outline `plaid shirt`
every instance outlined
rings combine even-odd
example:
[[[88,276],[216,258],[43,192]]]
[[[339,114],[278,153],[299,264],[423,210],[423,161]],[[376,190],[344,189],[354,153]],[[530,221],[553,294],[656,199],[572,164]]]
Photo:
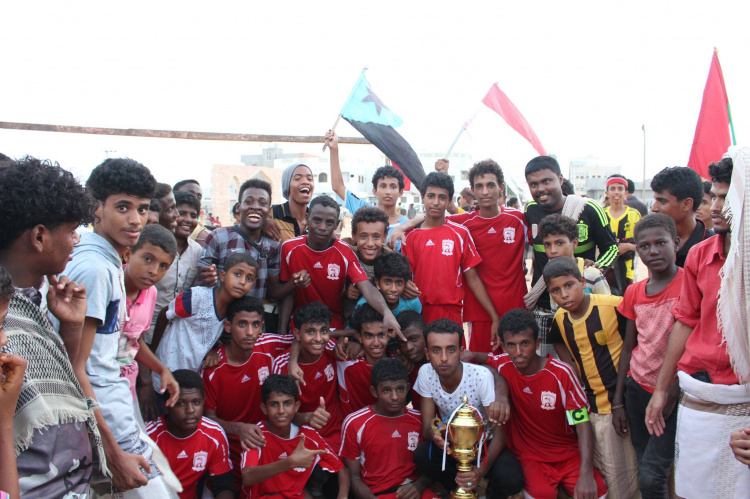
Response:
[[[197,265],[199,269],[216,263],[217,273],[224,270],[224,263],[230,254],[237,251],[247,251],[258,262],[259,268],[255,283],[252,289],[248,292],[248,296],[264,299],[266,294],[266,282],[269,277],[275,277],[279,275],[280,269],[281,243],[262,235],[259,245],[267,254],[265,258],[259,258],[258,250],[246,241],[230,227],[216,229],[207,236],[201,258]]]

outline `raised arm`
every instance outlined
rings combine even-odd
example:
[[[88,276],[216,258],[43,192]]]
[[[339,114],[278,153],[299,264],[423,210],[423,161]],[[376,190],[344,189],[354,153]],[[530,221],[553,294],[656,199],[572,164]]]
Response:
[[[338,135],[330,129],[326,135],[326,139],[328,142],[330,153],[331,177],[331,185],[333,190],[341,199],[345,201],[346,187],[344,179],[340,167]]]

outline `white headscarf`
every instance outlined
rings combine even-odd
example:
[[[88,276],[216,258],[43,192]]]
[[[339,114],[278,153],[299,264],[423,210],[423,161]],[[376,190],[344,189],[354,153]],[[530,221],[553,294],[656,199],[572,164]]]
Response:
[[[731,238],[730,249],[720,275],[721,280],[717,310],[718,328],[722,333],[734,371],[742,383],[750,381],[750,327],[748,323],[750,316],[750,200],[746,194],[750,188],[750,147],[732,147],[724,158],[730,157],[733,162],[733,171],[724,209],[724,216],[728,219],[732,232],[726,236]]]

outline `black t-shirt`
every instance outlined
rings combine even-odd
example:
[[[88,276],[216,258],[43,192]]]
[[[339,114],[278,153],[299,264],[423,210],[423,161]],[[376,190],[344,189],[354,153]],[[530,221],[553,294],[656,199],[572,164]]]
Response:
[[[599,204],[592,200],[588,200],[577,222],[578,226],[578,245],[574,253],[576,257],[596,261],[599,267],[603,271],[610,267],[618,256],[618,248],[616,239],[609,226],[609,218]],[[561,214],[562,209],[550,212],[546,211],[535,202],[531,202],[526,206],[525,215],[529,229],[528,240],[533,241],[534,261],[532,285],[541,277],[543,269],[548,261],[544,248],[542,238],[538,234],[538,225],[545,216],[552,214]],[[537,305],[543,308],[550,309],[550,297],[546,291],[539,299]],[[599,260],[595,259],[597,247],[599,251]]]
[[[696,226],[693,232],[689,238],[676,254],[676,265],[683,268],[689,251],[696,244],[715,235],[715,232],[711,229],[706,229],[704,223],[700,220],[696,219]]]
[[[648,215],[648,210],[644,203],[634,196],[635,195],[629,194],[626,199],[626,204],[631,207],[637,210],[641,215],[641,217]]]

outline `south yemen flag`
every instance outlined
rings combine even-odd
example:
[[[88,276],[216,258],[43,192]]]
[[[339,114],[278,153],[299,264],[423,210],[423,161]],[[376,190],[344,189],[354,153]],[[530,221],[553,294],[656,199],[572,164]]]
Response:
[[[364,68],[340,113],[343,118],[390,159],[416,187],[421,187],[426,175],[423,167],[417,155],[410,145],[395,129],[402,124],[403,120],[389,109],[372,90],[366,78]]]

